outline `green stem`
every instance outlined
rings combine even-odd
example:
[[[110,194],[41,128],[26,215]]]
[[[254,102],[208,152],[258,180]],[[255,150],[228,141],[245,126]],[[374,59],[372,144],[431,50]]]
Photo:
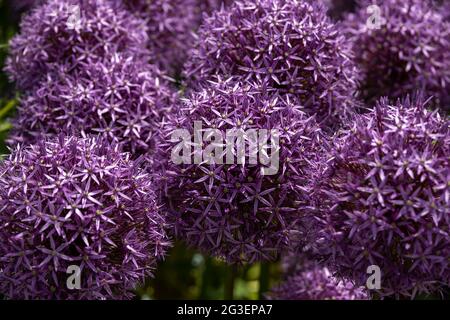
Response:
[[[224,298],[226,300],[233,300],[234,296],[234,291],[235,279],[237,271],[237,267],[234,265],[227,268],[227,273],[225,285]]]
[[[211,259],[210,257],[205,257],[205,261],[204,268],[202,275],[202,279],[200,293],[199,298],[202,299],[206,299],[208,298],[208,294],[207,294],[210,283],[209,280],[212,274]]]
[[[264,299],[264,294],[266,294],[269,288],[270,267],[270,264],[266,263],[261,263],[260,266],[259,285],[259,292],[258,296],[259,300]]]
[[[12,127],[12,125],[10,123],[6,122],[2,123],[0,123],[0,133],[3,132],[10,130]]]
[[[4,108],[0,109],[0,119],[1,119],[6,115],[8,114],[10,110],[12,110],[15,106],[17,102],[16,100],[12,100],[8,102]]]

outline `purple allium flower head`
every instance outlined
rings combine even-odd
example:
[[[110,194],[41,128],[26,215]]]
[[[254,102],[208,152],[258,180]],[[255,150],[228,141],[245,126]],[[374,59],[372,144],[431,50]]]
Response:
[[[336,268],[337,274],[353,279],[362,286],[367,280],[367,268],[371,265],[379,265],[382,275],[379,296],[413,296],[417,293],[438,291],[444,285],[450,283],[449,259],[450,255],[450,122],[441,118],[436,111],[432,113],[426,110],[426,102],[420,96],[391,104],[385,99],[381,99],[373,112],[356,118],[351,129],[343,132],[335,141],[331,158],[317,180],[314,193],[317,204],[316,218],[319,224],[318,243],[324,247],[321,254],[332,268]]]
[[[23,19],[21,25],[21,33],[13,38],[10,43],[10,55],[7,61],[6,70],[9,74],[12,81],[15,81],[20,89],[29,89],[47,74],[60,64],[66,64],[68,72],[74,72],[82,62],[94,62],[110,59],[111,54],[118,52],[126,53],[138,57],[144,57],[148,54],[144,45],[147,41],[147,36],[145,22],[131,14],[125,9],[106,0],[85,0],[81,1],[75,0],[50,0],[45,4],[38,7]]]
[[[207,18],[199,31],[198,40],[185,67],[185,75],[189,87],[196,89],[216,74],[224,77],[239,76],[246,80],[254,82],[261,81],[270,89],[283,93],[295,94],[299,101],[310,114],[317,114],[319,121],[327,119],[332,126],[336,125],[336,119],[347,114],[353,105],[353,96],[356,86],[356,73],[349,48],[349,43],[339,33],[336,27],[326,16],[326,8],[319,4],[296,0],[258,0],[254,1],[239,1]]]
[[[162,258],[169,243],[164,230],[165,221],[158,212],[153,185],[148,175],[139,169],[137,163],[130,160],[128,153],[122,153],[117,144],[111,144],[100,138],[80,138],[59,136],[58,139],[42,141],[27,147],[17,146],[9,157],[0,164],[0,293],[12,299],[120,299],[132,297],[130,291],[147,276],[151,276],[158,259]],[[68,289],[67,280],[70,275],[65,272],[71,265],[80,267],[80,290]]]
[[[165,195],[169,221],[173,221],[176,236],[185,240],[188,244],[203,250],[230,263],[250,262],[273,259],[279,251],[290,244],[290,232],[299,218],[309,193],[306,187],[309,172],[315,164],[315,160],[325,143],[324,136],[313,117],[306,116],[292,100],[261,92],[250,85],[243,83],[232,84],[232,80],[214,84],[194,94],[183,104],[179,115],[169,120],[165,131],[168,143],[165,159],[173,152],[177,153],[180,141],[170,139],[175,129],[187,129],[189,137],[203,135],[203,141],[192,139],[195,149],[187,142],[189,149],[184,155],[191,160],[177,165],[171,158],[162,179],[166,181]],[[252,152],[241,154],[238,147],[228,140],[230,129],[246,143],[246,151],[256,138],[251,131],[257,132],[259,141],[267,142],[266,146],[259,145],[258,161],[251,161]],[[207,150],[212,146],[223,145],[222,151],[216,149],[212,153],[221,160],[213,161],[207,157],[211,155]],[[273,159],[277,149],[279,156],[279,164],[261,160],[263,154]],[[195,121],[200,121],[204,131],[195,131]],[[270,167],[276,170],[264,175],[261,169]],[[232,150],[231,161],[226,158],[227,150]],[[273,142],[278,132],[270,130],[278,130],[279,144]],[[214,139],[206,129],[215,130]],[[197,156],[203,157],[199,162],[194,162]],[[198,152],[198,146],[206,152]],[[267,130],[265,138],[263,131]]]
[[[164,79],[164,75],[154,66],[137,62],[133,59],[115,54],[110,58],[113,60],[103,63],[80,63],[80,71],[68,73],[67,66],[62,66],[59,71],[48,74],[46,79],[39,84],[39,89],[31,92],[24,96],[18,110],[18,116],[14,121],[14,128],[9,139],[11,144],[20,143],[34,143],[43,137],[55,135],[62,131],[68,134],[83,132],[89,134],[101,134],[123,145],[124,150],[132,153],[134,157],[144,154],[148,155],[154,151],[156,135],[158,128],[166,113],[170,111],[175,99],[175,94]]]
[[[273,288],[267,296],[269,299],[284,300],[368,300],[368,293],[362,288],[356,287],[352,282],[345,280],[340,280],[332,276],[331,272],[326,267],[322,267],[314,263],[309,264],[286,279],[282,284],[277,287]]]
[[[362,70],[361,92],[364,99],[370,104],[380,97],[387,96],[394,98],[400,98],[419,89],[424,90],[427,95],[432,95],[439,99],[438,104],[447,106],[450,102],[450,24],[446,22],[441,11],[430,5],[429,1],[417,0],[361,0],[361,8],[356,14],[350,15],[345,23],[354,41],[356,62]],[[375,24],[373,29],[368,27],[368,20],[371,14],[367,13],[367,7],[373,3],[379,5],[381,18],[379,28]]]

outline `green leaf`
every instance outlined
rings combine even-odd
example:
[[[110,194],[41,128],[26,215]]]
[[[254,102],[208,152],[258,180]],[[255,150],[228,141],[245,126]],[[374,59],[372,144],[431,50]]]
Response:
[[[0,132],[4,132],[10,130],[12,127],[11,123],[7,122],[4,122],[0,123]]]
[[[6,106],[1,109],[0,110],[0,119],[2,119],[16,106],[17,102],[17,100],[10,100],[6,105]]]

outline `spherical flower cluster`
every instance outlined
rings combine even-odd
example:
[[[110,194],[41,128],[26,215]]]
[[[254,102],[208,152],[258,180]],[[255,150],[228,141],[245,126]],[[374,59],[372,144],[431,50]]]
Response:
[[[23,19],[21,25],[21,33],[13,38],[10,43],[10,55],[7,61],[6,71],[9,73],[11,80],[16,82],[19,88],[26,90],[32,87],[51,71],[57,69],[59,65],[65,65],[68,72],[74,72],[83,63],[90,63],[109,59],[111,54],[121,52],[137,57],[144,57],[148,54],[143,44],[148,40],[144,21],[132,15],[125,9],[106,0],[87,0],[83,1],[73,0],[62,1],[56,0],[50,0],[45,4],[38,7]]]
[[[401,98],[407,93],[419,89],[425,90],[428,95],[432,95],[439,99],[438,104],[448,106],[450,102],[450,24],[444,21],[442,11],[434,9],[427,1],[419,0],[365,0],[367,5],[361,4],[361,8],[355,15],[349,15],[345,25],[354,41],[355,53],[355,59],[362,71],[361,92],[364,99],[370,104],[380,97]],[[379,25],[368,26],[371,14],[367,13],[367,8],[372,2],[378,5],[380,9]]]
[[[450,122],[426,110],[426,101],[419,97],[390,105],[386,99],[382,99],[371,113],[357,117],[352,127],[337,138],[331,158],[319,177],[314,191],[317,209],[315,216],[319,225],[318,242],[323,248],[322,256],[338,274],[355,280],[357,284],[363,285],[367,279],[367,268],[372,265],[379,266],[382,274],[382,285],[377,295],[402,297],[436,291],[450,282],[449,258],[450,254],[450,157]]]
[[[188,243],[230,263],[252,262],[272,259],[290,243],[290,232],[299,218],[308,196],[307,185],[309,171],[314,167],[316,157],[325,143],[323,134],[313,118],[305,115],[299,105],[288,99],[262,93],[250,85],[225,81],[193,94],[182,106],[180,114],[169,120],[165,130],[165,135],[168,142],[165,159],[171,158],[162,179],[166,181],[165,191],[166,203],[169,219],[174,222],[175,234]],[[178,140],[179,130],[183,130],[188,139]],[[184,161],[178,161],[174,154]]]
[[[18,146],[7,159],[0,164],[0,294],[12,299],[121,299],[130,297],[130,291],[147,276],[151,276],[158,259],[162,258],[169,242],[163,230],[165,223],[157,208],[153,186],[148,175],[140,170],[127,154],[121,152],[118,146],[97,138],[80,138],[59,136],[57,140],[47,140],[25,148]],[[69,289],[70,266],[79,267],[80,288]]]
[[[63,68],[47,75],[47,79],[39,84],[39,88],[25,95],[18,109],[18,117],[13,121],[14,127],[9,139],[10,144],[21,143],[34,143],[47,136],[53,136],[61,132],[77,134],[81,132],[89,134],[101,134],[113,141],[121,143],[125,151],[131,152],[134,158],[144,154],[149,155],[153,152],[156,144],[156,133],[167,112],[171,111],[175,96],[161,74],[156,67],[143,63],[139,63],[128,57],[116,55],[111,56],[112,60],[104,63],[80,63],[80,71],[69,73]]]
[[[186,65],[185,74],[188,84],[192,89],[201,86],[214,75],[229,76],[239,76],[246,81],[261,82],[270,89],[279,93],[295,94],[299,102],[310,114],[317,114],[318,120],[329,120],[330,125],[335,126],[337,121],[352,109],[356,75],[355,67],[350,58],[352,54],[348,47],[350,43],[338,33],[336,26],[326,17],[326,8],[315,3],[311,4],[307,1],[289,0],[257,0],[251,1],[235,2],[229,7],[214,14],[205,20],[199,31],[198,40]]]
[[[269,299],[284,300],[368,300],[368,295],[364,289],[356,287],[349,281],[336,279],[326,267],[321,267],[316,264],[312,263],[307,268],[297,272],[286,279],[284,283],[272,289],[267,296]]]

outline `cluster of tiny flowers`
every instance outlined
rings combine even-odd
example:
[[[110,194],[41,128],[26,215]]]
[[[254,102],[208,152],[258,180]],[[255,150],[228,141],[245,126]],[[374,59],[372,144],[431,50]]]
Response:
[[[380,296],[413,297],[417,294],[437,292],[446,284],[450,283],[450,270],[449,266],[450,246],[449,228],[450,224],[450,121],[441,118],[437,112],[426,111],[426,101],[419,97],[412,99],[408,98],[393,105],[383,98],[371,113],[357,117],[351,129],[345,131],[336,139],[331,157],[318,179],[315,187],[316,211],[315,216],[320,227],[318,242],[322,256],[339,275],[353,279],[362,286],[367,278],[367,268],[372,265],[379,266],[382,271],[381,288],[376,292]]]
[[[0,294],[12,299],[122,299],[131,297],[130,291],[147,276],[151,276],[158,259],[162,258],[169,242],[164,232],[164,219],[158,213],[153,185],[148,175],[139,169],[126,152],[122,153],[117,145],[98,138],[67,138],[60,136],[55,140],[42,141],[36,145],[25,147],[17,146],[9,157],[0,164]],[[69,288],[67,271],[70,266],[80,267],[80,288]]]
[[[185,129],[194,136],[194,121],[202,121],[204,127],[216,129],[220,132],[223,141],[227,141],[227,130],[238,130],[243,133],[242,141],[246,142],[252,138],[247,135],[248,130],[279,130],[279,145],[268,142],[267,150],[262,150],[268,155],[279,151],[279,166],[271,175],[264,175],[261,169],[271,167],[273,163],[265,164],[260,161],[255,164],[251,163],[248,154],[240,158],[239,153],[233,146],[234,164],[205,161],[195,164],[176,164],[170,161],[162,179],[166,181],[165,194],[169,221],[174,223],[174,233],[188,243],[230,263],[254,262],[260,260],[271,260],[279,253],[280,249],[290,245],[290,233],[298,219],[308,196],[306,188],[309,170],[314,166],[317,154],[325,143],[323,134],[313,117],[306,116],[295,102],[266,94],[246,83],[238,83],[232,86],[233,81],[225,81],[193,94],[181,107],[180,113],[168,121],[165,132],[169,155],[179,142],[169,140],[174,129]],[[194,159],[198,154],[197,148],[189,149],[188,158]],[[203,150],[205,142],[194,141],[194,146],[199,145]],[[272,133],[268,133],[268,141],[273,138]],[[219,157],[225,156],[219,152]]]
[[[340,280],[332,276],[331,272],[326,267],[322,267],[314,263],[309,263],[293,274],[288,277],[281,285],[272,289],[266,298],[278,300],[366,300],[369,298],[367,292],[362,288],[355,287],[352,282],[344,280]]]
[[[134,16],[126,10],[106,0],[67,0],[63,1],[55,0],[49,0],[44,4],[35,8],[29,15],[25,16],[21,23],[21,33],[13,38],[10,44],[10,55],[6,63],[6,70],[11,78],[21,90],[28,90],[38,83],[45,75],[65,64],[67,72],[74,72],[83,63],[91,63],[104,60],[108,60],[111,54],[122,52],[137,57],[145,57],[148,53],[142,44],[147,42],[148,38],[144,21]]]
[[[438,97],[438,104],[448,106],[450,102],[450,23],[444,19],[443,10],[436,10],[428,1],[418,0],[364,0],[361,5],[361,9],[355,14],[349,15],[345,24],[354,43],[355,51],[355,60],[362,71],[361,92],[363,98],[370,104],[380,97],[387,96],[394,99],[403,97],[406,93],[420,89],[424,90],[428,95]],[[368,28],[368,20],[371,15],[367,11],[367,6],[376,3],[380,9],[379,27]]]
[[[200,29],[196,45],[192,50],[184,71],[189,87],[198,88],[214,75],[226,77],[238,76],[246,81],[259,82],[274,92],[294,95],[309,114],[316,114],[319,121],[328,120],[330,125],[335,126],[337,120],[345,116],[353,106],[353,96],[355,89],[356,70],[351,58],[350,43],[340,36],[336,27],[326,16],[326,8],[320,5],[297,0],[257,0],[237,2],[205,19]]]
[[[170,111],[175,99],[174,93],[169,89],[168,85],[156,67],[143,63],[138,62],[129,57],[113,54],[110,61],[100,62],[79,62],[80,70],[68,74],[64,67],[60,70],[48,74],[46,79],[39,83],[39,88],[26,94],[22,99],[9,140],[9,144],[22,143],[34,143],[47,136],[52,136],[62,132],[69,134],[78,134],[82,132],[89,134],[100,134],[106,136],[109,140],[121,143],[125,151],[131,152],[134,158],[144,154],[149,155],[154,151],[157,137],[155,134],[164,118],[165,113]]]

